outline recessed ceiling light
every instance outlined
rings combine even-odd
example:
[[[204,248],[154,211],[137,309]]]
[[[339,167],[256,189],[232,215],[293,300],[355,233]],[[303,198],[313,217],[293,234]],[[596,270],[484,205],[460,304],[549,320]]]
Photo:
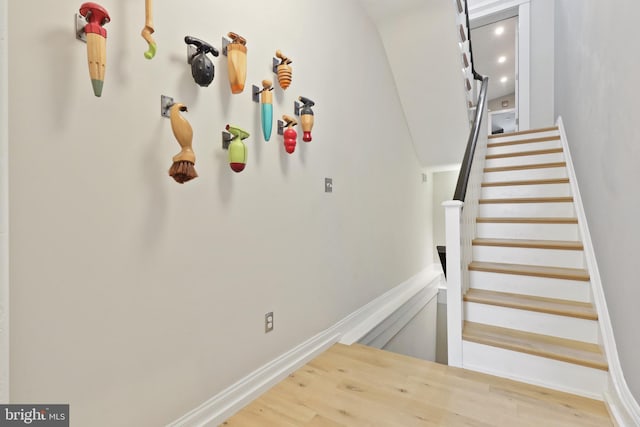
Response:
[[[504,32],[504,27],[502,26],[495,28],[495,34],[498,35],[502,35]]]
[[[508,79],[507,78],[506,76],[503,76],[500,80],[501,83],[506,83]]]
[[[506,61],[506,57],[504,56],[500,56],[498,59],[498,63],[504,63]]]

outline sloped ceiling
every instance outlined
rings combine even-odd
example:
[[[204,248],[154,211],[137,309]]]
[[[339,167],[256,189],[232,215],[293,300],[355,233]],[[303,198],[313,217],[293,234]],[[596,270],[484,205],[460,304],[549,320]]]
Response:
[[[360,0],[363,6],[367,11],[370,17],[377,23],[393,18],[406,13],[413,8],[418,7],[424,4],[426,0]]]
[[[416,153],[422,165],[426,167],[456,164],[461,163],[469,130],[469,126],[463,80],[461,55],[459,50],[455,17],[455,4],[453,0],[361,0],[363,6],[378,28],[395,81],[396,87],[412,138]]]

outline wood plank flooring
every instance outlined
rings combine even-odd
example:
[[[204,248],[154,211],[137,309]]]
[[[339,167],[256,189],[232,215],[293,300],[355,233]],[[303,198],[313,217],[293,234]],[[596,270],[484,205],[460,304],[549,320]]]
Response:
[[[461,369],[412,358],[359,345],[348,346],[337,344],[294,373],[222,424],[226,427],[243,426],[267,427],[376,426],[384,427],[439,426],[515,427],[520,426],[612,426],[607,410],[602,402]]]

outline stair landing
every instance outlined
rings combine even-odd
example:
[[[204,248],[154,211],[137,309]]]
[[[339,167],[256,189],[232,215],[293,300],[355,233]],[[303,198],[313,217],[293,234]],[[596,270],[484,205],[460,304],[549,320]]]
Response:
[[[480,427],[533,425],[540,426],[552,425],[558,427],[613,426],[603,402],[463,369],[450,367],[356,344],[351,346],[337,344],[295,372],[222,424],[227,427],[318,426],[476,426]]]

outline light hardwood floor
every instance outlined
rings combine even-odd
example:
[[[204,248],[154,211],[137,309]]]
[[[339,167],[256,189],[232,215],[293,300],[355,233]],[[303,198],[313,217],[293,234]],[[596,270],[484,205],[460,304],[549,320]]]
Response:
[[[461,369],[412,358],[359,345],[348,346],[337,344],[291,375],[225,422],[224,427],[357,426],[473,426],[477,427],[510,426],[552,427],[571,426],[613,426],[612,422],[602,402]]]

